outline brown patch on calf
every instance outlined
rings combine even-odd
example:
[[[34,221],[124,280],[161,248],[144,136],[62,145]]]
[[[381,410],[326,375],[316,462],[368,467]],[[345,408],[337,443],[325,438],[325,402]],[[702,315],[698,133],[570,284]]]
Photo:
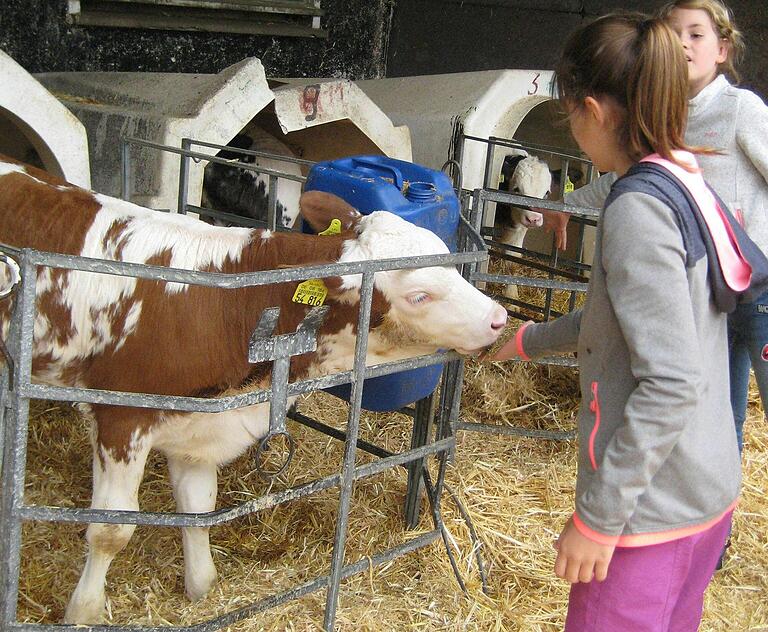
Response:
[[[128,220],[118,220],[113,222],[106,232],[102,245],[105,252],[113,252],[115,260],[122,260],[123,250],[126,243],[126,232],[130,224]],[[113,249],[109,246],[115,245]]]
[[[94,429],[96,443],[103,450],[96,450],[103,468],[104,451],[108,453],[116,462],[128,462],[133,456],[132,449],[132,442],[140,439],[148,433],[151,428],[157,421],[157,411],[150,409],[94,404],[90,406],[96,422]]]
[[[19,247],[27,247],[43,251],[53,251],[65,254],[79,254],[82,250],[86,232],[101,206],[92,193],[74,186],[41,170],[0,155],[0,161],[22,165],[28,173],[12,173],[0,177],[0,242]]]

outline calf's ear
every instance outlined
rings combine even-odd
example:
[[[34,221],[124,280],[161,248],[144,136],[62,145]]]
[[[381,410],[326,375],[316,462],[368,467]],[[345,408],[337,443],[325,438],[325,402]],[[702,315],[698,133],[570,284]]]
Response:
[[[299,201],[301,216],[307,221],[314,231],[318,233],[328,229],[333,219],[341,221],[341,231],[354,229],[362,215],[349,204],[339,197],[330,193],[319,191],[307,191],[302,194]]]

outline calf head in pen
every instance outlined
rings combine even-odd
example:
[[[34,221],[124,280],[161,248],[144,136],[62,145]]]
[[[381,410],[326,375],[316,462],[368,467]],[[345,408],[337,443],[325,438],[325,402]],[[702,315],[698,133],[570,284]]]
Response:
[[[499,188],[514,194],[543,199],[550,194],[552,183],[552,175],[546,162],[521,150],[520,152],[506,156],[503,162]],[[515,248],[522,247],[527,230],[532,227],[542,227],[544,220],[543,215],[538,212],[510,204],[497,203],[495,225],[501,228],[500,242]],[[506,297],[517,298],[517,286],[509,285],[503,290]]]

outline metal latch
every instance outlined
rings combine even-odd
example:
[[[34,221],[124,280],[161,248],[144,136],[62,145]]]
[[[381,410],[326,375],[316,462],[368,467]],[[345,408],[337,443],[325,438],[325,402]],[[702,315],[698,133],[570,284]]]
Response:
[[[294,441],[288,432],[285,423],[288,395],[287,396],[291,356],[315,351],[317,347],[317,332],[329,310],[328,305],[311,308],[293,334],[272,335],[279,321],[280,307],[269,308],[264,310],[249,342],[249,363],[273,361],[271,388],[269,431],[259,442],[256,455],[256,469],[260,475],[269,478],[277,476],[287,468],[293,456],[295,448]],[[288,453],[283,462],[277,470],[267,470],[262,463],[263,457],[270,441],[277,436],[282,436],[288,441]]]

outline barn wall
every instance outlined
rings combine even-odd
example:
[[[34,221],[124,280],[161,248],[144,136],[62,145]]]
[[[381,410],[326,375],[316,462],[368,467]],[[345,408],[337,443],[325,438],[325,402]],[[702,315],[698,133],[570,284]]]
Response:
[[[260,57],[268,76],[341,77],[359,79],[509,68],[532,69],[552,68],[560,46],[571,30],[586,20],[618,7],[652,12],[663,0],[631,0],[624,2],[601,0],[321,0],[325,14],[322,24],[330,33],[325,39],[218,34],[71,26],[66,20],[66,0],[3,0],[0,15],[0,47],[30,72],[67,71],[105,71],[216,72],[249,56]],[[764,0],[729,0],[747,40],[747,56],[741,68],[745,85],[768,97],[768,12],[764,11]]]
[[[531,69],[551,69],[556,61],[560,46],[569,33],[584,21],[618,8],[650,12],[662,5],[664,0],[632,0],[625,2],[598,0],[399,0],[395,8],[390,37],[387,70],[388,77],[508,68]],[[755,90],[764,97],[768,98],[768,13],[765,9],[765,0],[725,0],[735,13],[736,21],[746,38],[747,54],[740,68],[743,85]]]
[[[324,11],[323,26],[330,32],[327,39],[304,37],[280,37],[72,26],[66,22],[66,0],[3,0],[0,15],[0,47],[29,72],[76,71],[148,71],[214,73],[247,57],[260,57],[268,76],[291,76],[373,78],[383,76],[392,0],[321,0]]]

